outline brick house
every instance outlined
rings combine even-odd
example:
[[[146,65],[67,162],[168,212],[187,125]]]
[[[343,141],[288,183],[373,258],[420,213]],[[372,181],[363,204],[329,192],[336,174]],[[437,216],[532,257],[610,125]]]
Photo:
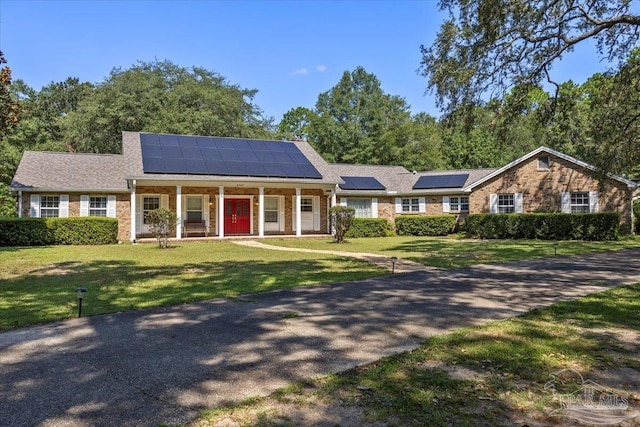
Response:
[[[354,207],[357,217],[385,218],[391,221],[398,215],[454,215],[463,217],[471,213],[552,212],[620,212],[622,230],[629,232],[632,226],[632,197],[636,184],[623,178],[613,176],[599,177],[594,167],[551,149],[541,147],[501,168],[428,172],[411,172],[400,166],[382,166],[329,164],[305,141],[272,141],[124,132],[122,154],[112,155],[41,152],[25,152],[10,187],[18,193],[19,217],[107,216],[119,219],[118,239],[134,241],[150,234],[145,220],[146,212],[162,207],[176,211],[179,221],[174,237],[213,236],[221,238],[239,235],[253,236],[322,234],[329,233],[328,208],[337,204]]]

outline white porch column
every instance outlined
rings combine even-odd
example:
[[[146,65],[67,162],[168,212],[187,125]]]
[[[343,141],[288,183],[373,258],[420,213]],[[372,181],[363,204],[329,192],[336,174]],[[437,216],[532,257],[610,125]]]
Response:
[[[131,183],[131,187],[130,210],[130,241],[135,243],[136,237],[136,181],[132,179]]]
[[[264,237],[264,202],[264,187],[259,187],[258,207],[259,211],[258,213],[259,215],[258,219],[259,223],[258,231],[259,237]]]
[[[218,222],[219,238],[222,239],[224,238],[224,212],[225,208],[224,203],[224,186],[219,186],[218,205]]]
[[[298,237],[302,235],[301,224],[302,224],[301,219],[301,190],[300,188],[296,188],[296,236],[299,236]]]
[[[182,227],[183,223],[182,212],[182,189],[181,185],[176,185],[176,214],[177,218],[176,233],[176,239],[182,239]]]
[[[22,218],[22,209],[23,199],[23,195],[22,191],[18,191],[18,217],[21,218]]]
[[[337,199],[336,190],[335,188],[331,190],[330,201],[330,208],[331,208],[337,205]],[[335,231],[332,223],[331,222],[331,216],[329,213],[328,217],[329,217],[327,222],[328,224],[328,233],[333,235]]]

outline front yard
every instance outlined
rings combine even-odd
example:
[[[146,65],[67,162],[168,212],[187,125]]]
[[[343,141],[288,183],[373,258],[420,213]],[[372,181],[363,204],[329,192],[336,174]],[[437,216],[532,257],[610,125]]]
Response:
[[[272,251],[239,246],[229,242],[179,243],[166,250],[159,250],[156,245],[63,246],[22,248],[0,248],[0,330],[77,316],[76,287],[88,288],[83,305],[83,316],[179,304],[219,297],[233,297],[243,294],[342,281],[358,280],[386,273],[384,269],[359,260],[325,255]]]
[[[477,264],[515,261],[554,256],[554,242],[538,240],[487,240],[465,239],[454,235],[445,237],[421,237],[399,236],[376,238],[349,239],[343,244],[337,244],[329,239],[267,239],[264,243],[289,247],[351,252],[374,253],[391,257],[393,256],[417,262],[427,266],[443,268],[454,268]],[[640,246],[640,239],[636,237],[626,237],[620,240],[604,242],[558,241],[557,256],[577,255],[597,251],[616,250]]]

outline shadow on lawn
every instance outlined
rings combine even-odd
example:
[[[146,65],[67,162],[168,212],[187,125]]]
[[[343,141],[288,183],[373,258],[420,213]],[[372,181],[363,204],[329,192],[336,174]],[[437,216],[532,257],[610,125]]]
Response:
[[[332,271],[330,263],[339,261],[330,258],[321,260],[276,261],[244,261],[202,262],[168,266],[141,266],[134,262],[125,260],[109,261],[77,262],[73,261],[57,263],[16,278],[4,280],[1,288],[6,307],[0,318],[0,330],[32,323],[37,323],[77,316],[76,287],[84,287],[88,290],[83,302],[83,315],[88,316],[99,314],[178,304],[220,297],[227,297],[314,284],[356,280],[374,275],[369,265],[361,262],[340,260],[341,271]]]

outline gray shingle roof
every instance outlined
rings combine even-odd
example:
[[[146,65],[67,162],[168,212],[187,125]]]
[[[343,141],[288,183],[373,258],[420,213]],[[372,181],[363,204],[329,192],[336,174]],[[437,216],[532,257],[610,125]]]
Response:
[[[72,190],[111,191],[127,191],[126,170],[123,155],[91,154],[25,151],[11,185],[13,190],[56,191]]]

